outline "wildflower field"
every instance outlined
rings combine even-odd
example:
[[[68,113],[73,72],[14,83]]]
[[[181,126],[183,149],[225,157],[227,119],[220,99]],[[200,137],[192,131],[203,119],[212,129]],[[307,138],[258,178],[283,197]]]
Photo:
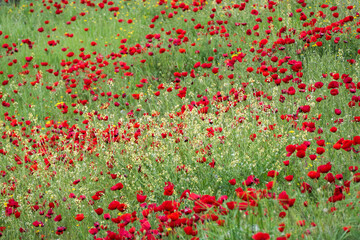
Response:
[[[353,0],[174,0],[41,0],[25,1],[1,0],[0,7],[0,233],[1,239],[193,239],[253,239],[257,240],[318,239],[360,239],[360,2]]]

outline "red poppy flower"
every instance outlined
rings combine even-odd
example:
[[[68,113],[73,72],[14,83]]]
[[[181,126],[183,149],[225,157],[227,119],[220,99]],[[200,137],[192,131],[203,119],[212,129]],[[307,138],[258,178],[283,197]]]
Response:
[[[96,228],[92,228],[87,231],[92,235],[96,235],[98,231],[98,229]]]
[[[249,205],[248,202],[242,202],[238,204],[239,206],[239,210],[244,211],[248,208]]]
[[[246,70],[246,71],[251,72],[254,70],[252,67],[248,67]]]
[[[215,75],[216,74],[219,72],[219,68],[215,67],[212,69],[212,71]]]
[[[305,105],[301,107],[301,111],[305,113],[310,112],[311,107],[309,105]]]
[[[289,175],[285,177],[285,180],[290,182],[291,181],[293,180],[293,175]]]
[[[320,177],[320,173],[316,171],[310,171],[308,174],[308,176],[312,179],[318,179]]]
[[[280,212],[279,215],[280,218],[284,218],[286,216],[286,212]]]
[[[331,127],[330,129],[330,133],[331,132],[335,133],[337,130],[337,128],[335,127]]]
[[[251,134],[250,137],[249,137],[252,142],[254,142],[256,138],[256,134]]]
[[[303,150],[301,150],[297,152],[296,155],[298,158],[304,158],[306,156],[306,152]]]
[[[174,190],[174,184],[170,182],[165,182],[164,193],[165,196],[171,196],[173,194]]]
[[[328,163],[324,165],[320,165],[317,170],[321,173],[327,173],[331,170],[332,166],[330,162],[328,162]]]
[[[258,15],[258,11],[256,9],[252,9],[250,13],[251,14],[257,16]]]
[[[193,226],[188,226],[184,228],[185,233],[188,235],[196,236],[197,235],[197,231],[196,230],[194,231],[192,227]]]
[[[73,57],[74,55],[74,53],[73,52],[69,52],[67,55],[67,57]]]
[[[231,185],[235,185],[236,183],[236,179],[232,179],[228,181]]]
[[[140,203],[146,202],[145,201],[147,197],[148,196],[144,195],[137,194],[137,201]]]
[[[108,206],[109,211],[110,210],[114,210],[118,208],[116,207],[118,207],[120,203],[117,201],[116,200],[112,201]]]
[[[310,193],[312,192],[312,188],[308,183],[304,182],[303,182],[300,187],[301,193],[305,193],[306,192]]]
[[[322,147],[318,147],[316,150],[316,153],[320,155],[324,153],[325,151],[326,150]]]
[[[355,173],[353,177],[353,181],[357,183],[360,182],[360,173]]]
[[[338,95],[339,94],[339,90],[337,89],[331,89],[330,92],[331,95],[334,96]]]
[[[270,239],[270,235],[267,233],[260,232],[255,234],[252,236],[252,239],[257,240],[268,240]]]
[[[268,176],[273,178],[279,175],[279,172],[278,172],[274,170],[270,170],[267,175]]]
[[[135,100],[139,100],[140,98],[140,94],[132,94],[132,96]]]
[[[339,109],[335,109],[335,114],[337,115],[341,115],[341,110]]]
[[[97,208],[99,209],[94,209],[95,212],[99,215],[101,215],[103,213],[103,209],[101,208]]]
[[[267,190],[271,190],[273,187],[274,183],[275,182],[271,181],[266,184]]]
[[[349,169],[349,171],[354,172],[355,172],[359,169],[358,168],[357,166],[350,166]]]
[[[299,220],[297,223],[298,226],[305,226],[305,220]]]
[[[84,218],[84,214],[77,214],[75,218],[77,221],[82,221]]]
[[[123,188],[123,184],[122,183],[118,183],[116,184],[110,188],[112,192],[113,191],[120,190]]]
[[[230,201],[232,202],[227,202],[226,204],[229,209],[232,210],[234,209],[237,204],[237,202],[235,201]]]
[[[61,215],[57,215],[54,219],[55,222],[58,222],[62,220],[62,216]]]
[[[326,180],[330,183],[334,183],[335,182],[335,178],[333,174],[332,173],[328,173],[324,178]]]

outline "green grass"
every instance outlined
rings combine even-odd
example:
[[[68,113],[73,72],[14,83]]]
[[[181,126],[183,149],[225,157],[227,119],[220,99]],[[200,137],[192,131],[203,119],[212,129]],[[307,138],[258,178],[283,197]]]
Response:
[[[162,233],[151,232],[157,238],[192,239],[183,229],[192,219],[201,218],[193,227],[199,239],[250,239],[258,232],[269,233],[272,239],[288,234],[288,239],[358,239],[360,235],[359,218],[359,185],[349,167],[358,166],[359,146],[355,140],[360,128],[354,118],[359,116],[359,31],[358,1],[306,1],[307,7],[292,1],[278,1],[274,13],[268,10],[269,1],[247,1],[245,10],[241,11],[233,5],[245,2],[209,1],[201,9],[190,1],[183,1],[191,10],[171,7],[171,1],[163,5],[148,1],[117,1],[100,9],[98,1],[88,1],[95,6],[88,6],[80,1],[61,3],[61,14],[56,14],[55,2],[21,1],[17,7],[3,1],[0,6],[0,82],[9,81],[0,85],[1,142],[0,168],[2,172],[0,226],[5,239],[92,239],[89,229],[97,222],[103,228],[95,237],[105,239],[108,230],[119,234],[120,225],[95,214],[94,209],[101,208],[113,218],[136,211],[136,217],[125,229],[135,228],[134,237],[141,239],[147,237],[139,220],[148,219],[152,230],[164,229]],[[221,205],[209,204],[205,212],[195,213],[195,200],[179,198],[185,190],[200,196],[227,197]],[[147,195],[146,203],[159,205],[168,200],[179,202],[179,209],[170,211],[154,210],[146,217],[148,207],[140,207],[135,194]],[[256,204],[245,210],[228,210],[226,202],[255,202],[237,197],[236,188],[256,193]],[[324,178],[327,173],[321,173],[320,179],[311,179],[307,174],[328,162],[332,163],[331,174],[343,174],[343,179],[329,184]],[[331,39],[327,41],[316,32],[307,35],[318,39],[307,45],[300,36],[302,32],[329,27]],[[287,145],[301,145],[306,141],[311,143],[304,158],[297,157],[295,152],[289,157],[286,150]],[[339,95],[331,96],[328,86],[334,72],[340,74]],[[160,223],[159,217],[181,212],[179,219],[189,222],[174,226],[168,221]],[[278,195],[284,191],[296,202],[287,211],[279,204]],[[19,202],[20,218],[5,213],[9,198]],[[335,150],[333,146],[342,138],[353,141],[353,150]],[[337,187],[342,185],[345,199],[334,203],[327,202]],[[108,204],[114,200],[128,205],[124,212],[107,210]],[[285,57],[302,63],[301,76],[286,62],[280,63]],[[281,39],[293,39],[293,44],[277,45],[279,30],[284,27]],[[165,181],[175,184],[172,196],[164,196]],[[260,182],[247,187],[242,184],[252,174]],[[301,193],[300,186],[304,181],[311,185],[312,193]],[[283,80],[278,84],[266,77],[260,69]],[[208,57],[213,57],[211,68],[195,67],[196,63],[209,63]],[[325,140],[323,154],[316,154],[319,139]],[[353,86],[345,86],[343,73],[352,78]],[[109,189],[119,181],[125,187],[115,192]],[[92,204],[92,197],[103,189],[106,193]],[[50,202],[55,203],[54,214],[47,217]],[[209,218],[212,214],[225,222],[223,226]],[[317,20],[315,27],[302,25],[313,18]],[[308,90],[318,81],[325,85],[313,91]],[[54,234],[60,225],[68,229],[61,235]],[[342,24],[338,21],[352,15],[354,20]],[[69,197],[69,193],[86,196],[84,200]],[[307,21],[300,21],[300,7],[307,16]],[[291,86],[296,89],[295,96],[285,93]],[[304,105],[310,105],[309,113],[298,111]],[[45,227],[33,227],[34,221],[43,221]],[[79,222],[73,218],[81,212],[85,219]],[[187,94],[181,99],[178,94],[185,86]],[[268,176],[270,169],[280,174],[274,178]],[[298,91],[300,82],[306,84],[305,92]],[[264,48],[258,45],[265,37],[268,41]],[[280,222],[286,226],[282,234],[278,229]],[[283,178],[289,175],[295,175],[290,183]],[[258,16],[250,14],[252,8],[260,11]],[[315,129],[306,129],[307,123],[314,123]],[[296,225],[299,220],[305,220],[305,227]],[[283,210],[288,214],[284,219],[278,216]],[[63,216],[60,222],[53,221],[56,215]],[[336,24],[343,32],[332,32]],[[227,98],[217,102],[218,93]],[[109,7],[119,7],[118,11],[109,12]],[[235,178],[237,182],[234,187],[228,181]],[[313,154],[318,155],[313,162],[308,156]],[[274,180],[272,190],[265,185]],[[351,181],[350,189],[345,189],[346,181]],[[341,115],[335,115],[334,109],[341,109]],[[183,211],[188,208],[194,211],[188,215]],[[352,226],[347,234],[342,227]],[[315,45],[319,40],[324,44],[320,48]],[[212,73],[213,67],[219,67],[218,73]],[[207,105],[207,114],[199,111]],[[338,10],[330,11],[331,6],[338,6]],[[338,19],[331,16],[335,12],[339,13]],[[149,41],[149,34],[158,35]],[[234,66],[226,65],[232,58]],[[285,167],[284,160],[289,160],[290,165]],[[235,59],[244,52],[246,57]],[[287,75],[293,77],[285,84]],[[64,103],[68,111],[61,111]],[[273,17],[273,22],[268,23],[268,17]],[[287,72],[281,73],[280,68],[286,68]],[[337,132],[329,131],[335,125]],[[36,204],[40,210],[31,210]],[[57,46],[48,45],[53,40]],[[327,15],[323,19],[319,11]],[[141,94],[138,100],[133,94]],[[250,28],[252,35],[245,34]],[[285,102],[278,101],[283,95]],[[257,23],[260,28],[252,30]],[[26,65],[29,56],[33,59]],[[81,178],[77,185],[72,183]],[[199,23],[203,28],[195,28]]]

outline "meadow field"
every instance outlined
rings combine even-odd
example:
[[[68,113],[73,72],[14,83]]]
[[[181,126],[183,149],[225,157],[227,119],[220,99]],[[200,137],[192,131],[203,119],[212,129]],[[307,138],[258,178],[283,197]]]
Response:
[[[153,239],[252,239],[256,240],[337,239],[358,240],[360,234],[360,0],[185,0],[19,0],[1,0],[0,8],[0,239],[94,239],[98,240]]]

